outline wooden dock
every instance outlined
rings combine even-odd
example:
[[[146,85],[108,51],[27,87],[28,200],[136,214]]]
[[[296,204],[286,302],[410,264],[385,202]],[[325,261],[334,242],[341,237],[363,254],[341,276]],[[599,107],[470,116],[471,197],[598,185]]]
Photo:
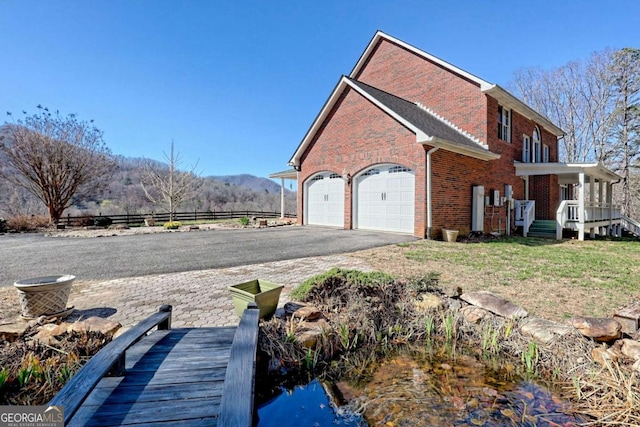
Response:
[[[49,404],[64,406],[66,426],[217,426],[251,426],[253,422],[253,398],[258,326],[258,308],[247,309],[238,327],[170,329],[170,308],[164,311],[160,311],[113,341],[89,361],[55,397]],[[156,325],[158,330],[145,334]]]

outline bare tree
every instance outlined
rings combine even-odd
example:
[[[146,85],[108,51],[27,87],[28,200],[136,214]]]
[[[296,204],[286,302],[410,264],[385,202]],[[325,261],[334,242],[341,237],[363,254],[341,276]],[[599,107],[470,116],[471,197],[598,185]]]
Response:
[[[623,177],[622,190],[622,212],[628,216],[632,210],[631,173],[632,164],[640,157],[640,49],[625,48],[615,53],[611,67],[613,78],[613,84],[612,91],[616,100],[614,115],[614,125],[612,137],[615,148],[615,157],[617,161],[617,168]]]
[[[188,172],[179,170],[182,160],[179,153],[174,153],[174,143],[172,140],[170,154],[163,153],[168,164],[158,164],[157,162],[147,161],[144,168],[141,184],[147,198],[153,203],[161,206],[168,210],[170,217],[170,221],[173,221],[176,208],[183,204],[196,194],[198,189],[202,185],[202,181],[195,173],[197,162]]]
[[[526,68],[517,71],[509,87],[526,103],[544,115],[566,132],[560,144],[560,157],[563,162],[575,162],[598,161],[606,164],[611,151],[609,147],[612,115],[615,101],[611,89],[613,80],[611,70],[613,51],[607,50],[593,54],[586,63],[574,61],[553,70],[542,70],[538,68]]]
[[[12,183],[27,190],[43,202],[47,207],[52,225],[58,223],[65,209],[72,205],[72,197],[82,197],[96,191],[96,183],[106,182],[103,178],[112,172],[114,164],[108,148],[102,139],[103,133],[93,125],[93,120],[89,121],[79,120],[75,114],[63,116],[57,111],[53,113],[39,105],[40,113],[29,115],[23,111],[24,117],[6,125],[0,139],[0,150],[4,155],[9,167],[1,169],[1,175]]]

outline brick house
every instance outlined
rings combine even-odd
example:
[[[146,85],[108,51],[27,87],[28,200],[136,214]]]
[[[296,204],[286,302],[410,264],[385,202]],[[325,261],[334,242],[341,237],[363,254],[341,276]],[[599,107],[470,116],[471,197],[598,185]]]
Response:
[[[593,194],[598,182],[602,201],[603,183],[607,183],[607,198],[611,192],[610,184],[618,176],[597,165],[568,165],[558,163],[558,140],[563,134],[562,130],[499,86],[488,82],[389,35],[377,32],[348,76],[342,76],[289,162],[296,172],[276,176],[294,178],[298,180],[298,223],[306,224],[410,233],[419,237],[438,238],[445,228],[456,229],[465,234],[471,231],[504,233],[514,231],[517,225],[526,234],[533,220],[556,220],[561,199],[571,199],[573,184],[589,178]]]

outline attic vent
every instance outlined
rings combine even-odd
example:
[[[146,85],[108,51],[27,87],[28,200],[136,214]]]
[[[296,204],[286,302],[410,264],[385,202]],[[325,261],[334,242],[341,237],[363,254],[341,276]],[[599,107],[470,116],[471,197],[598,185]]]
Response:
[[[335,173],[332,173],[329,177],[329,179],[336,179],[341,178],[341,176]]]
[[[324,178],[324,176],[322,175],[318,175],[314,176],[311,180],[312,181],[316,181],[323,180]]]
[[[363,172],[363,176],[367,176],[376,175],[380,174],[380,170],[375,168],[369,170],[364,173]]]
[[[390,168],[389,169],[389,173],[412,172],[412,170],[406,167],[402,166],[394,166]]]

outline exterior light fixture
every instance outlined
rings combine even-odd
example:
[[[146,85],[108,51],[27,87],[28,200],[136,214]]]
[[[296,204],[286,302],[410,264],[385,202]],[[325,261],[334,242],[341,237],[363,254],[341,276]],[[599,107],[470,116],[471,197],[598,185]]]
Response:
[[[343,170],[342,174],[342,178],[344,179],[348,186],[351,182],[351,175],[345,170]]]

